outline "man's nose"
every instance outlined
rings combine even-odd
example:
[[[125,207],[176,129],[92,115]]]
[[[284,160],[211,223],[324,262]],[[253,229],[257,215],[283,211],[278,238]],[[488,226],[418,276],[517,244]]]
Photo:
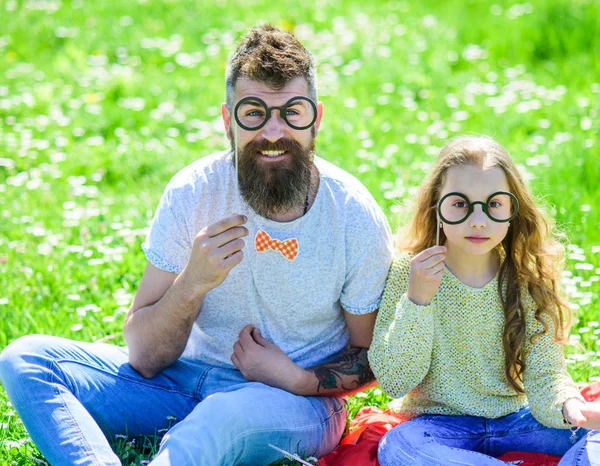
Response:
[[[280,116],[278,111],[272,111],[269,119],[266,123],[262,130],[262,136],[266,139],[271,142],[275,142],[280,139],[284,136],[284,131],[286,124]]]

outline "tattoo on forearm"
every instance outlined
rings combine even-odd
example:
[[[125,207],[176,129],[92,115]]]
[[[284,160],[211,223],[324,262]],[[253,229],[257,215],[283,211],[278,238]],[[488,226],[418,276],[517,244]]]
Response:
[[[319,382],[317,389],[317,393],[323,389],[332,389],[351,390],[356,389],[375,379],[374,375],[370,368],[367,357],[367,349],[363,348],[350,346],[336,358],[319,366],[310,369],[316,376]],[[352,380],[344,382],[343,377],[355,376]],[[350,386],[346,386],[349,382]],[[338,380],[340,385],[338,387]]]

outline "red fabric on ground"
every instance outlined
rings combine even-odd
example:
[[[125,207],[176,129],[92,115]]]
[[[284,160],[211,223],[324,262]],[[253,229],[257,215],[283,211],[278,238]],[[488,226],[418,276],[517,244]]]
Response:
[[[376,429],[383,435],[397,425],[409,419],[409,418],[391,410],[383,411],[376,407],[367,406],[360,409],[360,410],[350,424],[350,432],[341,440],[340,445],[351,445],[355,443],[362,433],[369,427]]]
[[[541,453],[525,452],[508,452],[497,458],[506,462],[520,460],[524,462],[518,466],[557,466],[561,458],[561,457]]]
[[[377,449],[379,441],[383,435],[397,425],[409,419],[404,415],[389,410],[383,411],[375,407],[364,407],[357,414],[350,424],[350,432],[342,440],[339,447],[319,460],[319,466],[379,466],[377,459]],[[507,452],[498,458],[504,461],[513,461],[520,460],[524,461],[520,466],[555,466],[559,463],[560,457],[540,453],[518,452]],[[594,382],[584,387],[581,391],[583,397],[588,401],[600,401],[600,382]]]
[[[600,382],[595,382],[588,385],[581,389],[581,393],[586,401],[600,401]]]
[[[379,465],[377,458],[377,449],[379,441],[385,433],[380,431],[378,427],[367,427],[360,436],[356,444],[347,445],[342,445],[332,452],[319,460],[318,465],[321,466],[372,466]]]

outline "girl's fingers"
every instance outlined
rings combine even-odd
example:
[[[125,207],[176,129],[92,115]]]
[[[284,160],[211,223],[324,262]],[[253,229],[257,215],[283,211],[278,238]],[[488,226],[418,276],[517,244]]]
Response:
[[[430,268],[424,271],[426,276],[434,276],[444,271],[445,265],[443,261],[438,263]]]
[[[440,270],[436,273],[433,276],[439,279],[441,279],[443,276],[445,271],[443,267],[441,270]]]
[[[430,269],[437,266],[442,262],[445,260],[445,254],[437,254],[433,256],[432,256],[428,259],[422,262],[421,262],[420,266],[425,270]]]
[[[443,246],[434,246],[423,251],[415,256],[412,260],[414,262],[419,263],[424,261],[436,254],[444,254],[447,249]]]

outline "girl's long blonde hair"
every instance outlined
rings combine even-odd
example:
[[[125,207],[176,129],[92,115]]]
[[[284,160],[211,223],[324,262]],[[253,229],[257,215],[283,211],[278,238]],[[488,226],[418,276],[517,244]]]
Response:
[[[507,235],[494,251],[503,259],[499,270],[498,290],[504,310],[505,320],[502,340],[505,353],[505,375],[511,386],[519,393],[523,393],[523,373],[525,366],[523,351],[526,335],[524,308],[520,291],[525,286],[538,307],[534,316],[544,327],[543,334],[549,331],[547,317],[552,321],[555,331],[555,339],[562,343],[566,341],[572,317],[568,304],[561,296],[559,279],[563,264],[564,247],[556,239],[560,236],[553,233],[552,224],[543,210],[536,205],[514,163],[505,148],[491,138],[483,136],[459,136],[449,141],[441,151],[432,170],[419,190],[415,214],[409,227],[399,238],[399,247],[402,252],[418,253],[435,245],[436,239],[437,203],[446,180],[447,169],[457,166],[475,165],[483,169],[498,167],[503,168],[511,194],[515,195],[519,203],[519,214],[511,221]],[[442,230],[440,234],[440,244],[444,243],[446,238]],[[503,294],[503,284],[507,286]]]

